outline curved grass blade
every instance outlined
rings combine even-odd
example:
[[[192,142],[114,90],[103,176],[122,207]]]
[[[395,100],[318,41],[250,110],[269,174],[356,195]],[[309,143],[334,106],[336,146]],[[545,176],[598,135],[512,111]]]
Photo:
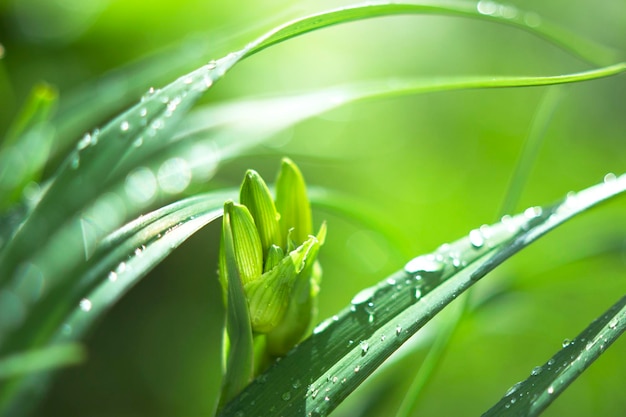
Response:
[[[139,174],[156,172],[168,161],[181,159],[188,162],[182,166],[194,171],[215,165],[206,159],[216,158],[223,159],[235,156],[275,132],[306,118],[337,106],[357,100],[376,97],[434,91],[445,89],[483,87],[501,87],[521,84],[526,85],[581,81],[614,74],[626,70],[626,65],[618,65],[597,70],[576,74],[552,77],[522,77],[445,79],[438,82],[420,81],[408,81],[396,84],[397,90],[390,90],[387,83],[371,83],[341,87],[318,93],[261,102],[252,102],[209,109],[196,114],[187,125],[194,134],[206,125],[210,127],[221,124],[226,125],[226,130],[211,136],[204,142],[180,143],[155,154],[154,160],[143,161]],[[131,203],[119,199],[126,194],[123,190],[105,193],[88,209],[84,209],[82,214],[56,238],[51,238],[40,253],[31,254],[31,262],[47,274],[46,278],[56,289],[34,308],[33,315],[36,311],[45,312],[50,305],[59,306],[54,294],[72,293],[74,284],[79,292],[86,293],[78,278],[65,282],[60,281],[66,276],[80,276],[80,270],[74,270],[85,264],[84,259],[89,260],[108,230],[119,226],[116,222],[111,220],[111,214],[118,210],[123,212],[132,210]],[[250,107],[265,109],[264,117],[258,118],[258,112],[243,111]],[[54,251],[59,247],[63,248],[62,258],[64,263],[61,269],[58,265],[60,255]],[[282,117],[271,117],[272,112],[278,112]],[[120,171],[132,168],[133,163]],[[211,120],[208,124],[197,120]],[[199,178],[205,174],[193,173]],[[246,138],[237,142],[233,138]],[[63,243],[58,245],[54,241]],[[290,109],[286,112],[280,110]]]
[[[185,121],[185,128],[179,132],[172,143],[155,152],[151,157],[150,166],[155,168],[169,158],[180,157],[187,161],[191,168],[210,165],[206,158],[230,159],[284,129],[306,119],[338,107],[360,101],[414,94],[467,89],[498,88],[542,86],[586,81],[626,73],[626,63],[620,63],[608,67],[577,73],[554,76],[512,76],[490,77],[473,76],[459,77],[446,77],[431,79],[401,79],[355,83],[327,89],[323,91],[293,96],[280,97],[257,100],[247,100],[201,108],[189,114]],[[138,160],[128,159],[128,165],[137,164]]]
[[[223,200],[237,195],[236,189],[223,192],[216,192],[191,198],[169,205],[137,219],[120,229],[103,241],[98,251],[83,269],[77,281],[53,294],[47,302],[37,305],[27,322],[17,333],[13,334],[7,347],[12,351],[20,351],[31,346],[67,344],[80,339],[89,328],[124,294],[155,266],[190,236],[206,224],[221,217]],[[7,410],[15,411],[14,407],[20,406],[17,393],[39,383],[41,375],[35,375],[0,385],[0,415]]]
[[[345,22],[387,15],[436,13],[466,16],[492,20],[524,28],[566,46],[594,62],[602,61],[589,57],[588,50],[599,52],[601,48],[585,48],[581,51],[577,46],[586,43],[572,35],[564,36],[544,23],[529,25],[526,13],[504,13],[504,9],[485,10],[464,5],[447,6],[419,5],[404,3],[368,3],[325,12],[293,21],[278,27],[257,39],[238,52],[230,54],[216,63],[208,65],[182,77],[116,118],[103,129],[86,135],[79,143],[76,149],[60,168],[51,185],[38,206],[24,224],[21,230],[0,255],[0,284],[14,275],[16,265],[42,241],[59,227],[61,223],[101,191],[102,178],[107,180],[124,154],[128,153],[129,144],[150,139],[148,143],[154,143],[168,136],[181,116],[207,88],[224,75],[226,71],[242,59],[270,46],[296,36],[318,29]],[[103,144],[94,147],[99,142]]]
[[[326,416],[389,356],[412,335],[448,304],[497,266],[544,234],[581,212],[619,194],[626,192],[626,174],[620,177],[609,177],[604,183],[571,195],[560,203],[545,208],[533,207],[514,217],[506,216],[500,223],[473,230],[468,236],[450,244],[445,244],[432,254],[420,256],[409,262],[404,269],[392,275],[375,286],[364,290],[355,296],[350,306],[318,326],[312,336],[295,348],[256,380],[222,411],[221,417],[255,414],[274,415],[299,415]]]
[[[490,1],[480,1],[476,5],[472,3],[468,4],[458,3],[449,5],[435,4],[417,4],[405,2],[394,2],[383,1],[358,4],[320,13],[294,20],[272,30],[247,46],[244,50],[244,57],[252,55],[270,46],[311,31],[343,23],[375,17],[409,14],[427,14],[457,16],[482,19],[517,27],[541,37],[563,48],[585,60],[596,65],[606,65],[614,61],[617,56],[616,51],[599,44],[545,21],[537,13],[520,11],[513,6],[503,5]]]
[[[145,144],[144,148],[148,148],[160,140],[164,140],[171,135],[177,123],[199,96],[224,74],[225,70],[236,62],[235,55],[229,55],[218,62],[207,65],[181,78],[159,91],[150,91],[143,101],[113,120],[101,131],[97,130],[85,136],[78,144],[76,149],[60,168],[39,203],[14,237],[0,254],[0,285],[14,276],[17,265],[34,251],[69,218],[100,194],[110,183],[110,178],[126,153],[133,149],[132,144],[140,138]]]
[[[535,367],[527,379],[517,383],[508,390],[502,399],[482,416],[537,416],[543,411],[588,367],[626,330],[626,297],[622,297],[619,301],[593,322],[588,327],[543,365]]]
[[[240,60],[271,45],[312,30],[348,21],[392,14],[444,12],[454,14],[465,14],[509,23],[516,20],[497,13],[486,13],[461,7],[422,6],[398,3],[380,3],[355,6],[323,13],[288,23],[261,37],[238,52],[231,54],[214,64],[210,64],[179,79],[115,119],[102,130],[87,134],[79,143],[77,148],[62,166],[39,204],[15,237],[0,255],[0,283],[14,276],[16,266],[43,241],[57,230],[63,222],[97,195],[107,183],[124,155],[133,153],[128,144],[145,141],[144,136],[151,137],[148,143],[154,144],[167,137],[181,116],[207,88],[224,75],[227,70]],[[145,153],[151,146],[145,145],[141,153]],[[98,141],[106,145],[94,146]]]

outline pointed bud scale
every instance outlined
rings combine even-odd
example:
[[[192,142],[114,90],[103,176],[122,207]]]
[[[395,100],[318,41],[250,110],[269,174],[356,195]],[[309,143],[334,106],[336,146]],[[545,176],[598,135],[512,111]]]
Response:
[[[289,158],[283,158],[280,172],[277,179],[276,190],[276,208],[280,215],[280,222],[281,232],[284,240],[282,246],[286,247],[287,242],[286,237],[289,233],[289,229],[293,228],[293,238],[297,246],[305,241],[312,232],[311,210],[306,191],[306,186],[302,175],[299,169]]]
[[[269,271],[278,265],[280,261],[285,257],[284,252],[282,248],[276,245],[272,245],[269,249],[265,260],[264,269],[264,273]]]
[[[261,243],[253,218],[246,207],[242,205],[229,201],[225,203],[224,212],[230,222],[224,223],[224,227],[230,227],[233,241],[235,261],[241,278],[241,281],[244,286],[249,282],[261,276],[263,269],[263,259]]]
[[[315,256],[310,256],[312,252],[316,252],[319,244],[316,238],[312,236],[306,242],[283,258],[276,267],[266,273],[259,279],[244,285],[244,290],[248,299],[252,329],[258,333],[267,333],[274,329],[283,319],[287,311],[292,295],[292,291],[300,273],[310,262],[314,262]]]
[[[272,244],[279,244],[281,240],[278,218],[279,217],[269,190],[266,184],[257,172],[253,170],[248,170],[246,174],[240,190],[240,203],[247,207],[255,222],[262,245],[262,253],[266,255]]]

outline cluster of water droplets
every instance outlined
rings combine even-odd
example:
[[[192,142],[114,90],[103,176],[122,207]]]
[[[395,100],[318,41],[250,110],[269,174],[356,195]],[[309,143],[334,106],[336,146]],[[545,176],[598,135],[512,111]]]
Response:
[[[81,154],[87,149],[93,147],[98,144],[100,133],[100,129],[96,129],[91,132],[86,133],[78,142],[70,160],[70,168],[74,170],[78,169],[80,166],[81,158]]]
[[[479,13],[486,16],[490,16],[512,20],[517,20],[532,28],[535,28],[541,25],[541,18],[537,13],[531,12],[520,12],[515,6],[508,4],[503,4],[489,0],[480,0],[477,4],[476,8]]]

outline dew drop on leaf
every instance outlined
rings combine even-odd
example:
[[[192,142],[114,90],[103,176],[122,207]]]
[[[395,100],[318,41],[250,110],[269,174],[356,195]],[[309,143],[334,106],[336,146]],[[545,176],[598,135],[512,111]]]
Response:
[[[125,132],[129,130],[130,126],[129,122],[127,121],[122,121],[120,125],[120,130],[123,132]]]
[[[363,354],[367,353],[369,348],[369,345],[367,341],[361,341],[360,344],[359,343],[362,353]]]
[[[473,247],[477,249],[482,247],[485,243],[484,238],[482,233],[479,229],[475,229],[471,231],[470,230],[469,237],[470,243]]]
[[[82,311],[89,312],[92,308],[92,304],[90,300],[85,298],[80,301],[79,305]]]
[[[444,268],[444,264],[440,261],[433,255],[429,254],[430,255],[422,255],[415,258],[408,262],[405,266],[405,271],[411,275],[415,275],[421,273],[441,273]]]

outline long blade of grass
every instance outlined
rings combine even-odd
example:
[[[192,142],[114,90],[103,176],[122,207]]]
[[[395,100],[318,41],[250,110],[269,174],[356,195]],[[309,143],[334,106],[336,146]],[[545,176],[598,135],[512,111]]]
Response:
[[[596,65],[606,65],[614,61],[617,56],[616,51],[596,43],[544,20],[536,13],[521,11],[513,6],[503,5],[490,1],[480,1],[476,4],[472,3],[438,4],[418,4],[406,2],[396,2],[382,1],[358,4],[316,14],[289,22],[272,30],[247,46],[244,56],[250,56],[270,46],[302,34],[326,27],[353,21],[383,16],[411,14],[429,14],[457,16],[482,19],[520,28],[543,38],[567,50],[585,60]]]
[[[622,297],[618,302],[611,307],[601,316],[591,323],[588,327],[543,365],[533,368],[529,377],[525,380],[517,383],[508,390],[502,399],[486,412],[482,416],[537,416],[544,410],[614,342],[626,329],[626,297]]]
[[[542,84],[588,80],[596,77],[612,75],[626,69],[626,65],[617,65],[599,70],[570,75],[553,77],[522,77],[445,79],[437,82],[407,80],[395,84],[398,90],[390,90],[388,83],[370,83],[337,88],[320,93],[271,100],[264,102],[245,102],[241,104],[215,108],[200,112],[187,123],[190,132],[182,135],[195,134],[207,125],[211,128],[217,125],[227,126],[221,133],[209,136],[208,142],[194,141],[187,143],[182,142],[164,149],[162,153],[155,153],[154,159],[143,161],[143,167],[129,178],[148,176],[152,183],[156,182],[152,173],[158,171],[160,166],[171,160],[185,160],[184,169],[201,170],[215,163],[207,163],[207,158],[217,158],[222,159],[234,156],[275,132],[306,118],[340,105],[367,98],[435,91],[443,89]],[[51,287],[56,287],[33,309],[32,316],[38,311],[45,315],[46,307],[66,305],[55,297],[65,298],[65,294],[73,293],[72,287],[85,294],[85,287],[80,285],[81,265],[87,267],[96,247],[108,231],[119,225],[124,217],[112,215],[119,211],[123,212],[131,210],[134,196],[126,196],[123,185],[121,190],[104,193],[97,202],[72,223],[56,239],[50,239],[40,254],[31,254],[31,262],[40,271],[45,271]],[[59,281],[66,276],[78,277],[64,283]],[[262,108],[266,113],[253,112],[246,109]],[[56,252],[57,247],[63,247],[63,255]],[[138,188],[147,189],[150,181]],[[58,267],[59,259],[63,260],[62,268]],[[123,201],[124,196],[132,201]],[[64,242],[60,246],[53,242]],[[235,138],[243,138],[237,143]],[[131,169],[134,164],[130,164],[127,169]],[[100,229],[95,229],[92,225],[97,225]],[[282,115],[272,117],[274,113]]]
[[[408,263],[405,269],[394,274],[373,287],[366,289],[355,296],[351,305],[317,327],[312,335],[258,378],[222,411],[221,417],[246,415],[262,413],[266,415],[299,415],[326,416],[391,354],[445,306],[504,261],[565,221],[589,208],[626,191],[626,174],[618,178],[612,177],[604,183],[570,195],[560,203],[544,208],[534,207],[517,216],[504,218],[500,223],[472,231],[468,236],[450,244],[444,245],[432,254],[418,257]]]
[[[149,135],[151,144],[157,141],[156,137],[166,137],[180,117],[207,88],[224,75],[226,71],[240,60],[275,44],[310,31],[346,22],[381,16],[404,14],[448,14],[486,19],[521,27],[567,47],[594,62],[606,62],[592,55],[601,55],[602,48],[591,47],[579,48],[579,45],[590,45],[571,34],[566,35],[543,22],[529,23],[527,13],[507,13],[504,8],[487,9],[464,5],[446,6],[383,2],[362,4],[321,13],[290,22],[271,31],[252,42],[240,51],[229,55],[213,65],[206,66],[183,77],[116,118],[100,131],[85,136],[71,156],[61,167],[50,188],[31,217],[24,224],[22,230],[0,256],[0,284],[5,276],[12,276],[16,261],[20,261],[24,255],[34,249],[34,242],[38,242],[54,231],[59,225],[86,202],[97,195],[101,188],[92,185],[102,183],[98,178],[108,178],[108,174],[115,170],[115,166],[130,144]],[[98,141],[107,145],[94,146]]]
[[[47,345],[54,346],[73,342],[83,337],[85,332],[133,286],[146,274],[190,236],[205,225],[221,216],[223,201],[237,195],[236,189],[223,192],[215,192],[180,201],[140,217],[106,238],[96,253],[84,267],[74,283],[61,288],[43,303],[37,305],[27,322],[11,338],[6,348],[10,351],[22,351],[30,346]],[[16,393],[40,383],[40,375],[28,376],[16,378],[5,384],[0,384],[0,415],[8,410],[18,412],[14,407],[20,407]]]

